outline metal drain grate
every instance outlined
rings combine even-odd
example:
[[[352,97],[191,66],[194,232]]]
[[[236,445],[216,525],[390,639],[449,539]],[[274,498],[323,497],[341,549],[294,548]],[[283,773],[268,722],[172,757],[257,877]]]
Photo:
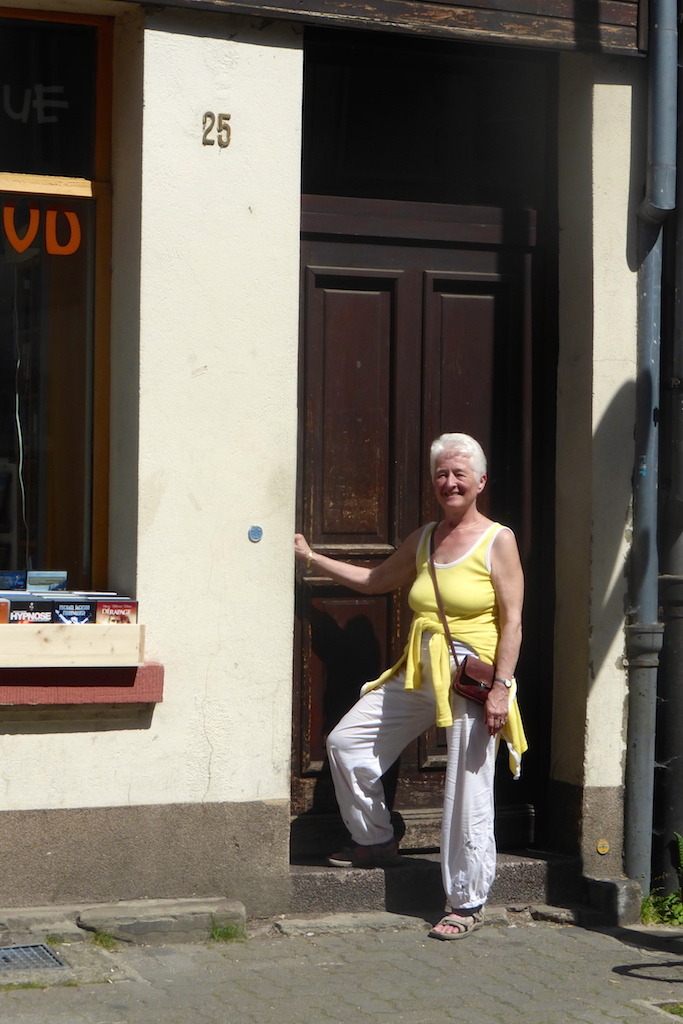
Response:
[[[37,944],[0,947],[0,972],[32,970],[50,968],[62,968],[67,967],[57,954],[45,943]]]

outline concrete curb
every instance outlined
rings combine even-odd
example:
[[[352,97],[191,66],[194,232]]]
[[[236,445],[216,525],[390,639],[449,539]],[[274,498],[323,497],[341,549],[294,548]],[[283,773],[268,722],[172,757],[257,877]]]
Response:
[[[80,928],[94,932],[104,932],[119,940],[134,943],[153,944],[206,942],[210,938],[214,929],[226,929],[237,937],[245,935],[246,913],[244,905],[235,900],[221,899],[201,899],[157,900],[151,899],[97,905],[81,910],[77,922]]]
[[[237,937],[246,935],[246,911],[243,904],[234,900],[218,898],[214,899],[145,900],[125,901],[86,907],[75,905],[49,907],[0,909],[0,941],[4,944],[25,944],[45,941],[49,938],[59,942],[83,942],[93,937],[87,933],[103,932],[116,939],[130,943],[158,944],[207,942],[214,928],[225,929]]]

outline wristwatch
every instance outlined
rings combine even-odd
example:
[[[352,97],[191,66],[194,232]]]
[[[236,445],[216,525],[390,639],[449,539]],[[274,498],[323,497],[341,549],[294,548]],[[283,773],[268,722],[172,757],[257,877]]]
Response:
[[[499,682],[503,683],[506,688],[510,689],[512,685],[512,680],[504,678],[498,676],[494,676],[494,682]]]

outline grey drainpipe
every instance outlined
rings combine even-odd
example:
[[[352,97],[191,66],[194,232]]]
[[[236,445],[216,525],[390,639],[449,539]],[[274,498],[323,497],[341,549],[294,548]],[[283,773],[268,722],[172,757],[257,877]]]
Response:
[[[683,213],[680,202],[676,211],[675,290],[671,376],[664,389],[669,414],[662,420],[668,431],[662,438],[662,451],[668,459],[669,481],[667,500],[663,503],[661,523],[660,590],[665,628],[661,666],[659,670],[655,794],[655,818],[653,860],[653,874],[665,894],[675,891],[680,884],[677,869],[677,845],[674,832],[683,833]],[[679,122],[677,189],[683,189],[683,130]],[[679,75],[679,121],[683,108],[683,80]]]
[[[649,891],[651,871],[657,671],[664,624],[658,621],[657,472],[661,322],[662,223],[675,205],[677,90],[677,0],[650,0],[648,155],[646,194],[638,212],[638,240],[640,267],[638,283],[638,373],[636,397],[633,539],[630,603],[630,621],[626,628],[626,647],[629,669],[629,704],[625,806],[625,869],[628,876],[639,881],[644,892]]]

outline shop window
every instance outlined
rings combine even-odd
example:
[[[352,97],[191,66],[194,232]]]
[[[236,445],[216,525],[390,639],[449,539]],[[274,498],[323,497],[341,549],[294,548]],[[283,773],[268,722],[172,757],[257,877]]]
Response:
[[[107,430],[110,210],[109,170],[111,33],[109,20],[23,13],[0,18],[0,569],[67,569],[70,589],[102,587],[106,584]]]

